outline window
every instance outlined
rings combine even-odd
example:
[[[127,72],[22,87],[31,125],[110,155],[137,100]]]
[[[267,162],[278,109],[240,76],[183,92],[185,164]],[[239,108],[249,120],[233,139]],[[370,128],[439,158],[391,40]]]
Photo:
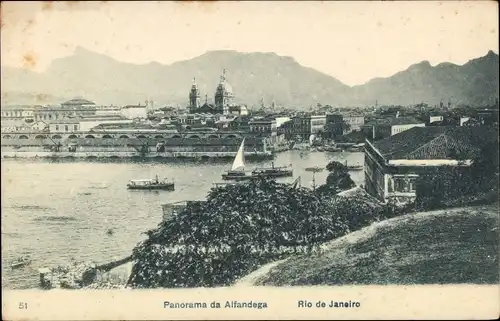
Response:
[[[67,125],[65,125],[65,130],[66,132],[69,131],[69,126]]]
[[[58,131],[59,131],[59,125],[55,125],[55,130]]]
[[[78,129],[78,125],[75,124],[74,127],[74,131],[77,131]]]

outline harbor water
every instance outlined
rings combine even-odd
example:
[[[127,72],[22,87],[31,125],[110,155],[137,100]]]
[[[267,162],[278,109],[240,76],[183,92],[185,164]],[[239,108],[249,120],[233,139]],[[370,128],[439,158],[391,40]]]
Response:
[[[161,204],[186,200],[203,200],[215,182],[222,182],[221,174],[231,166],[230,162],[174,162],[170,163],[107,161],[64,161],[25,159],[2,160],[2,282],[3,288],[18,289],[35,288],[39,286],[38,268],[68,264],[71,260],[82,261],[92,260],[98,263],[103,263],[130,255],[134,246],[146,236],[142,233],[159,225],[162,218]],[[302,186],[311,187],[313,174],[304,169],[315,166],[325,167],[331,159],[354,164],[363,164],[363,153],[333,153],[288,151],[276,155],[275,166],[293,165],[294,177],[279,180],[285,182],[291,182],[300,176]],[[175,191],[131,191],[126,189],[127,182],[132,179],[154,178],[155,174],[175,180]],[[23,255],[32,258],[31,264],[22,268],[12,269],[10,263]],[[363,170],[350,173],[357,185],[363,184],[364,178]],[[327,174],[326,170],[316,174],[316,185],[324,184]],[[248,164],[250,168],[266,165],[271,165],[270,161]],[[111,228],[114,233],[107,233]]]

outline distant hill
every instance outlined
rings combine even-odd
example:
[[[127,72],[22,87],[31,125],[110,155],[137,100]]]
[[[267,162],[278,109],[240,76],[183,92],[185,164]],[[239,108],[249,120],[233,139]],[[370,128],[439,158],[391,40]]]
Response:
[[[95,101],[100,104],[126,104],[142,102],[151,98],[159,105],[167,104],[185,106],[188,101],[188,94],[194,76],[199,86],[203,102],[206,93],[209,102],[213,102],[213,97],[222,70],[227,69],[226,76],[234,91],[237,102],[253,106],[258,105],[262,97],[267,105],[274,100],[276,104],[298,109],[306,109],[318,102],[324,105],[373,105],[377,99],[379,104],[407,104],[423,102],[434,104],[451,99],[452,103],[461,103],[473,105],[493,102],[498,95],[498,55],[492,52],[483,57],[473,60],[462,66],[446,63],[433,67],[427,62],[422,62],[388,78],[378,78],[360,86],[349,87],[333,77],[313,69],[302,66],[290,57],[279,56],[273,53],[242,53],[234,51],[211,51],[192,59],[167,65],[152,63],[140,65],[120,62],[110,57],[78,47],[71,56],[55,59],[44,73],[38,73],[26,70],[6,67],[1,67],[2,85],[2,103],[11,104],[44,103],[81,96]]]
[[[377,99],[379,104],[398,104],[405,105],[423,102],[431,104],[439,104],[441,100],[446,105],[449,100],[452,104],[479,105],[493,104],[498,97],[499,75],[499,55],[490,50],[486,56],[472,60],[461,66],[450,63],[442,63],[434,67],[427,61],[412,65],[406,70],[387,78],[376,78],[363,85],[353,87],[351,94],[352,100],[361,103],[369,103]]]

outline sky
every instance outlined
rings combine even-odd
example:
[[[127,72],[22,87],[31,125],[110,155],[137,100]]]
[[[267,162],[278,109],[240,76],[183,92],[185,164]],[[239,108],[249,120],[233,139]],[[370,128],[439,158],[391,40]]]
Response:
[[[139,64],[155,61],[164,64],[190,59],[211,50],[234,50],[242,52],[274,52],[280,55],[294,57],[301,65],[314,68],[332,76],[349,85],[362,84],[375,77],[387,77],[425,59],[433,65],[446,61],[459,64],[484,55],[491,49],[498,54],[498,5],[496,1],[356,2],[297,2],[219,2],[215,1],[129,2],[2,2],[1,19],[1,66],[22,67],[41,72],[47,68],[53,59],[71,55],[77,46],[110,56],[120,61]]]

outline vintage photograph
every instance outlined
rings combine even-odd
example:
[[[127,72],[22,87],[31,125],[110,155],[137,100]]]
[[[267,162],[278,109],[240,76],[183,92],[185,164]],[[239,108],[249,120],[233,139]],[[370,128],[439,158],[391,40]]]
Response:
[[[499,98],[498,3],[489,1],[403,2],[219,2],[215,1],[113,2],[1,2],[1,232],[2,290],[29,290],[186,289],[201,288],[390,285],[499,285]],[[257,308],[266,302],[229,300],[229,308]],[[166,308],[202,308],[199,302],[177,302],[171,295]],[[356,308],[357,303],[338,299],[331,307]]]

